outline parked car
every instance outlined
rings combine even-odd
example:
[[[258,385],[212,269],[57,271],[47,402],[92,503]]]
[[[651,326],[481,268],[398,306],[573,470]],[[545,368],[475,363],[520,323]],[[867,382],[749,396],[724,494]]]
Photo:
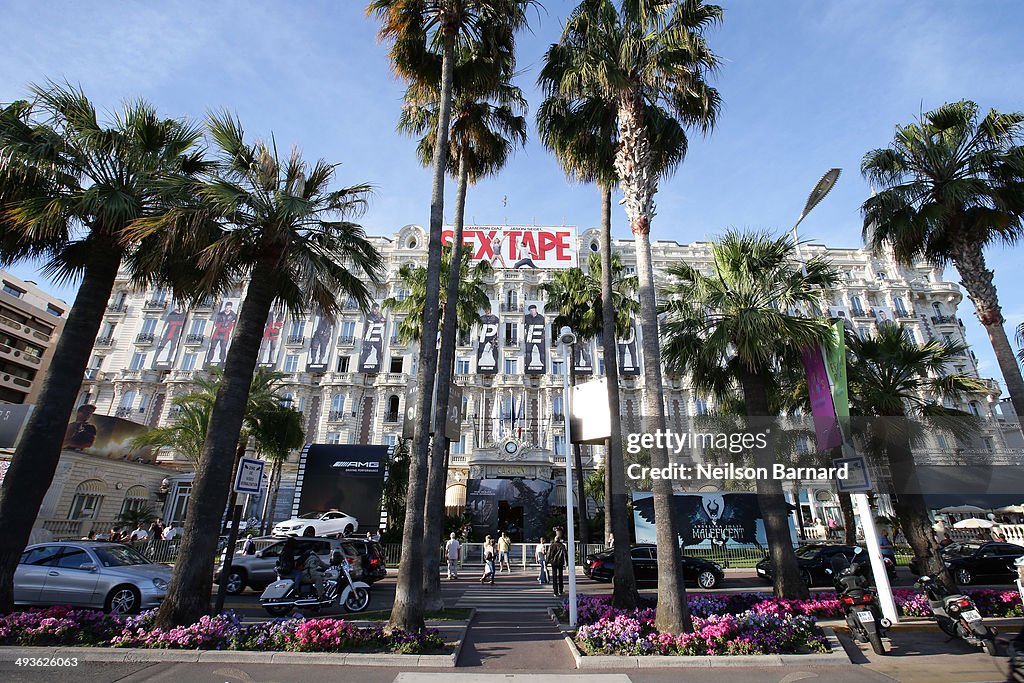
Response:
[[[808,587],[821,584],[832,585],[833,579],[825,570],[831,568],[831,560],[835,554],[843,554],[849,562],[853,562],[857,546],[840,544],[827,544],[815,543],[801,546],[796,549],[796,553],[799,569]],[[769,582],[773,580],[773,571],[770,558],[766,557],[756,564],[757,575],[762,579]],[[864,575],[868,580],[873,582],[873,575],[869,560],[866,553],[861,553],[867,565],[864,570]],[[885,564],[890,581],[896,578],[896,567],[890,560],[886,559]]]
[[[352,577],[370,584],[386,577],[387,573],[384,548],[380,542],[362,538],[346,538],[341,541],[346,550],[346,555],[358,557],[358,561]]]
[[[42,543],[28,546],[22,554],[14,575],[14,602],[20,605],[68,605],[101,609],[111,612],[131,614],[159,605],[165,596],[172,569],[168,566],[151,562],[131,547],[116,542],[84,541]]]
[[[276,536],[285,536],[292,534],[303,536],[317,536],[348,535],[356,531],[359,525],[358,520],[354,517],[338,510],[309,512],[279,523],[274,526],[272,533]]]
[[[277,580],[276,564],[286,539],[277,539],[271,544],[251,555],[236,554],[232,556],[232,565],[227,579],[226,590],[227,594],[236,594],[241,592],[248,586],[257,591],[261,591],[268,585]],[[316,537],[298,537],[295,556],[300,558],[311,546],[325,564],[329,564],[332,553],[337,550],[342,552],[353,565],[353,578],[359,579],[363,572],[362,559],[359,555],[359,548],[350,543],[351,539],[344,539]],[[219,583],[221,569],[219,566],[214,573],[214,582]]]
[[[1024,547],[1014,544],[997,542],[970,541],[951,544],[940,550],[944,563],[956,581],[961,585],[986,582],[995,583],[1012,583],[1017,576],[1013,561],[1024,555]],[[916,576],[922,572],[916,557],[911,561],[910,569]]]
[[[724,578],[724,572],[719,564],[700,558],[683,555],[682,560],[684,579],[702,588],[708,589],[716,587]],[[630,547],[635,578],[638,583],[658,582],[657,554],[657,547],[653,544],[637,544]],[[606,582],[612,581],[615,567],[614,550],[607,550],[587,556],[584,566],[584,574],[595,581]]]

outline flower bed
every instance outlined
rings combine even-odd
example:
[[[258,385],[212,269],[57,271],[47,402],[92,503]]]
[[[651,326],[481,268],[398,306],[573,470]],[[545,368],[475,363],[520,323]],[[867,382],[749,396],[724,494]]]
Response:
[[[35,646],[91,646],[176,649],[318,652],[360,652],[408,654],[423,654],[444,651],[445,643],[439,631],[431,628],[416,634],[400,631],[385,633],[382,627],[358,628],[343,620],[330,618],[310,619],[296,618],[243,625],[235,614],[229,612],[215,617],[205,616],[192,625],[161,630],[154,626],[155,610],[132,617],[113,616],[90,610],[75,610],[64,606],[45,609],[11,613],[0,617],[0,645]]]

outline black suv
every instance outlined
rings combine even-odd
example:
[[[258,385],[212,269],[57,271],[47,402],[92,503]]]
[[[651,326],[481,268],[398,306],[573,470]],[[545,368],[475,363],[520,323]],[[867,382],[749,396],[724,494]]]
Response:
[[[832,568],[831,560],[837,554],[843,554],[851,564],[854,559],[856,546],[836,544],[807,544],[796,549],[799,571],[809,587],[818,584],[831,584],[834,579],[825,571]],[[773,581],[773,572],[770,558],[766,557],[755,566],[757,574],[762,580]],[[862,552],[858,561],[867,563],[863,573],[867,579],[872,580],[872,572],[866,553]],[[887,559],[885,562],[888,576],[892,581],[896,576],[895,566]]]
[[[969,541],[953,543],[941,549],[940,553],[946,566],[959,585],[988,582],[993,583],[1012,583],[1016,575],[1014,564],[1017,557],[1024,556],[1024,547],[1014,544],[998,542]],[[921,568],[916,556],[911,562],[910,569],[916,575],[920,574]]]
[[[347,556],[358,558],[353,578],[364,581],[371,584],[387,576],[385,555],[383,546],[380,542],[362,538],[342,538],[341,542]]]

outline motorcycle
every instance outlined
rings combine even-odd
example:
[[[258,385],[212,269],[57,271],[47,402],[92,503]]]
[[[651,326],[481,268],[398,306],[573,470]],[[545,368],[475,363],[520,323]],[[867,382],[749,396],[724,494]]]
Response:
[[[856,640],[869,643],[876,654],[883,655],[887,653],[882,640],[892,623],[882,615],[877,596],[862,573],[865,564],[859,561],[855,554],[855,561],[852,565],[843,554],[836,554],[832,560],[832,567],[826,571],[832,575],[848,627]]]
[[[353,580],[349,562],[340,551],[336,551],[331,556],[330,565],[323,573],[324,585],[323,596],[317,596],[314,585],[300,581],[298,586],[293,579],[283,577],[279,572],[279,580],[266,587],[259,599],[260,603],[271,616],[282,616],[296,608],[314,613],[338,603],[348,612],[360,612],[366,609],[370,601],[370,586],[365,582]]]
[[[969,596],[951,592],[940,582],[929,576],[923,575],[915,583],[915,587],[926,595],[931,609],[941,630],[951,638],[959,638],[974,646],[981,646],[986,653],[992,656],[996,656],[996,631],[984,624],[983,619],[974,602]]]

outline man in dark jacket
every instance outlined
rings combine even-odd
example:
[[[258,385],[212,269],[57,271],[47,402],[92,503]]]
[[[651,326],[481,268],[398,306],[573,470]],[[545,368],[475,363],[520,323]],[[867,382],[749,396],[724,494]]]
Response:
[[[551,569],[550,574],[554,596],[561,596],[564,591],[564,573],[568,558],[568,551],[566,546],[563,541],[560,531],[556,533],[554,540],[548,545],[546,560]]]

